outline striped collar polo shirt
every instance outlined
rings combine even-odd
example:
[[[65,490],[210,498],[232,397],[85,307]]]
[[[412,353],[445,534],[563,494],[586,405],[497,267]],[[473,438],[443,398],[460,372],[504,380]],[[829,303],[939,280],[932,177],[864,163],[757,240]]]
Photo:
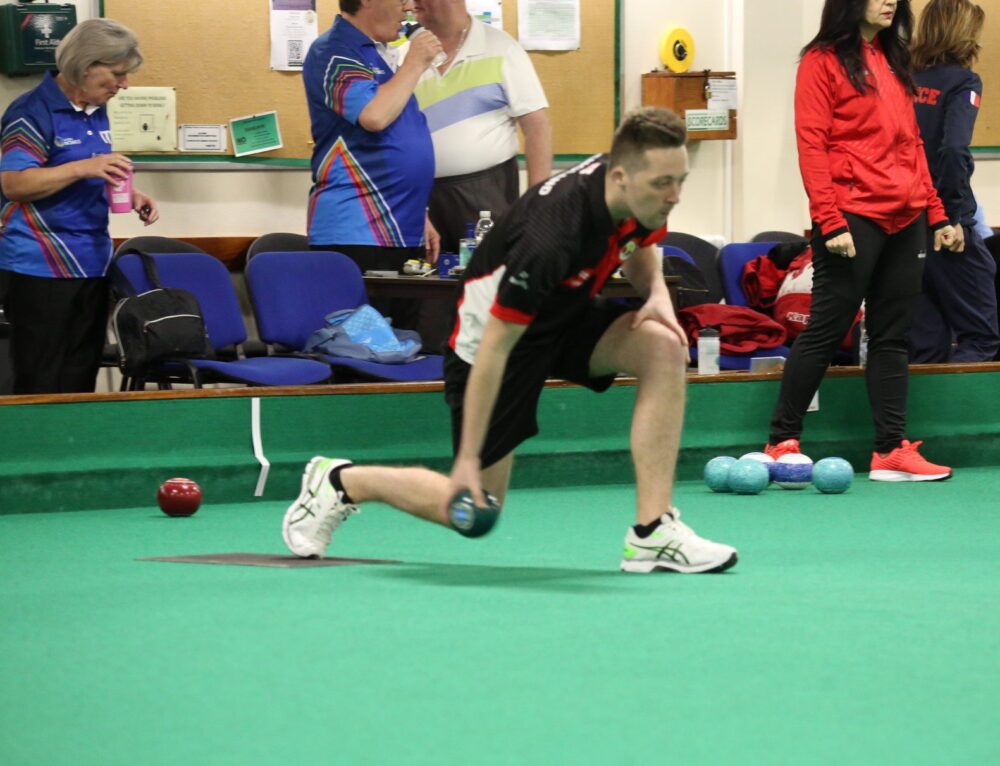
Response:
[[[449,345],[461,359],[472,365],[489,315],[529,327],[518,343],[518,349],[544,348],[575,322],[620,265],[638,248],[658,243],[666,234],[666,226],[650,232],[633,218],[615,223],[605,202],[606,155],[597,155],[527,191],[499,220],[477,248],[466,269],[457,318]]]
[[[370,245],[382,247],[419,247],[423,242],[426,209],[434,174],[433,147],[426,122],[413,96],[396,120],[382,131],[368,132],[358,122],[359,116],[383,84],[391,79],[395,71],[380,53],[380,46],[340,15],[331,28],[312,44],[304,62],[303,77],[311,120],[314,149],[311,162],[313,183],[308,205],[308,232],[311,245]]]
[[[504,31],[474,19],[464,42],[451,65],[443,75],[433,66],[427,69],[417,87],[416,95],[432,134],[436,159],[435,177],[440,178],[467,174],[492,168],[517,155],[519,148],[516,124],[517,118],[548,106],[542,86],[527,53]]]
[[[30,276],[57,278],[79,278],[100,277],[105,274],[112,252],[112,244],[108,231],[109,209],[102,179],[81,179],[50,196],[30,202],[16,202],[0,196],[0,269]],[[0,172],[56,166],[111,152],[111,137],[106,110],[102,107],[81,109],[70,102],[56,83],[54,72],[48,72],[40,85],[17,98],[4,113],[0,127]]]

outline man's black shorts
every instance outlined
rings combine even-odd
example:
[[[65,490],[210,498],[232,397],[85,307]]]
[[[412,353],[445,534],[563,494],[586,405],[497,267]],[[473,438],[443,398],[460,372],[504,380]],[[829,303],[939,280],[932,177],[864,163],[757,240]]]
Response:
[[[488,467],[510,453],[522,442],[538,433],[536,414],[538,400],[547,378],[564,379],[599,392],[608,389],[615,378],[614,374],[595,378],[589,376],[589,362],[597,343],[614,321],[629,310],[626,306],[598,299],[589,305],[562,334],[540,339],[529,345],[519,342],[510,354],[481,455],[482,468]],[[449,350],[445,358],[445,396],[452,413],[453,450],[457,453],[460,443],[465,389],[471,366]]]

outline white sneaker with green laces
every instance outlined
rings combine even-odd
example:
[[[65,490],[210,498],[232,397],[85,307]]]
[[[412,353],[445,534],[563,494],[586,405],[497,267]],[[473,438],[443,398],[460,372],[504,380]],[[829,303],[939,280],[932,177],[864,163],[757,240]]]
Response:
[[[634,573],[648,573],[660,571],[686,573],[704,573],[725,571],[737,563],[738,558],[736,548],[699,537],[694,531],[680,520],[680,510],[673,508],[661,516],[659,525],[648,537],[640,538],[631,526],[626,535],[621,570]]]
[[[359,506],[343,502],[342,493],[337,491],[330,482],[330,474],[334,469],[351,464],[348,460],[330,459],[318,455],[308,463],[303,475],[300,494],[294,503],[290,505],[283,519],[282,531],[285,543],[291,552],[300,557],[322,557],[330,543],[333,531],[349,516],[359,512]]]

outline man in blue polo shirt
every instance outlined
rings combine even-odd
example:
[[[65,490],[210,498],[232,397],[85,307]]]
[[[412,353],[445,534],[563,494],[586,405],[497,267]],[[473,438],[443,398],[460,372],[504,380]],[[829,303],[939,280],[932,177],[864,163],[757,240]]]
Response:
[[[315,249],[332,249],[350,256],[364,270],[400,270],[407,259],[437,259],[437,235],[427,223],[426,210],[434,175],[433,147],[427,124],[412,94],[420,77],[441,49],[438,39],[428,31],[415,37],[405,62],[396,69],[395,54],[385,45],[398,37],[410,0],[340,0],[340,14],[330,29],[312,44],[305,60],[303,73],[314,142],[312,165],[313,186],[309,196],[308,219],[309,243]]]
[[[106,335],[108,296],[105,274],[112,252],[105,184],[123,179],[131,170],[131,160],[113,151],[105,105],[119,90],[128,87],[128,75],[143,63],[134,33],[109,19],[90,19],[68,32],[56,51],[57,72],[48,72],[41,84],[14,100],[4,113],[0,125],[0,264],[8,283],[3,305],[12,327],[11,351],[15,393],[61,393],[93,391]],[[133,189],[132,207],[147,225],[159,217],[154,200]]]

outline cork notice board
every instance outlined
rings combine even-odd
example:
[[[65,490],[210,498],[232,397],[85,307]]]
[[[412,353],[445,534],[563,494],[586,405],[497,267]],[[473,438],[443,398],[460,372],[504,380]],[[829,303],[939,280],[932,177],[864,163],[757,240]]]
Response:
[[[231,118],[277,110],[284,148],[256,156],[307,160],[311,156],[310,127],[300,73],[276,72],[269,69],[268,0],[171,0],[167,2],[138,2],[134,0],[103,0],[103,15],[127,25],[137,33],[146,63],[129,81],[136,86],[174,86],[177,92],[178,124],[227,124]],[[556,154],[588,154],[608,150],[615,123],[615,40],[617,0],[587,0],[581,4],[582,48],[572,52],[530,52],[549,101]],[[329,28],[338,10],[337,0],[317,0],[320,33]],[[517,38],[517,1],[507,0],[503,5],[504,30]]]

